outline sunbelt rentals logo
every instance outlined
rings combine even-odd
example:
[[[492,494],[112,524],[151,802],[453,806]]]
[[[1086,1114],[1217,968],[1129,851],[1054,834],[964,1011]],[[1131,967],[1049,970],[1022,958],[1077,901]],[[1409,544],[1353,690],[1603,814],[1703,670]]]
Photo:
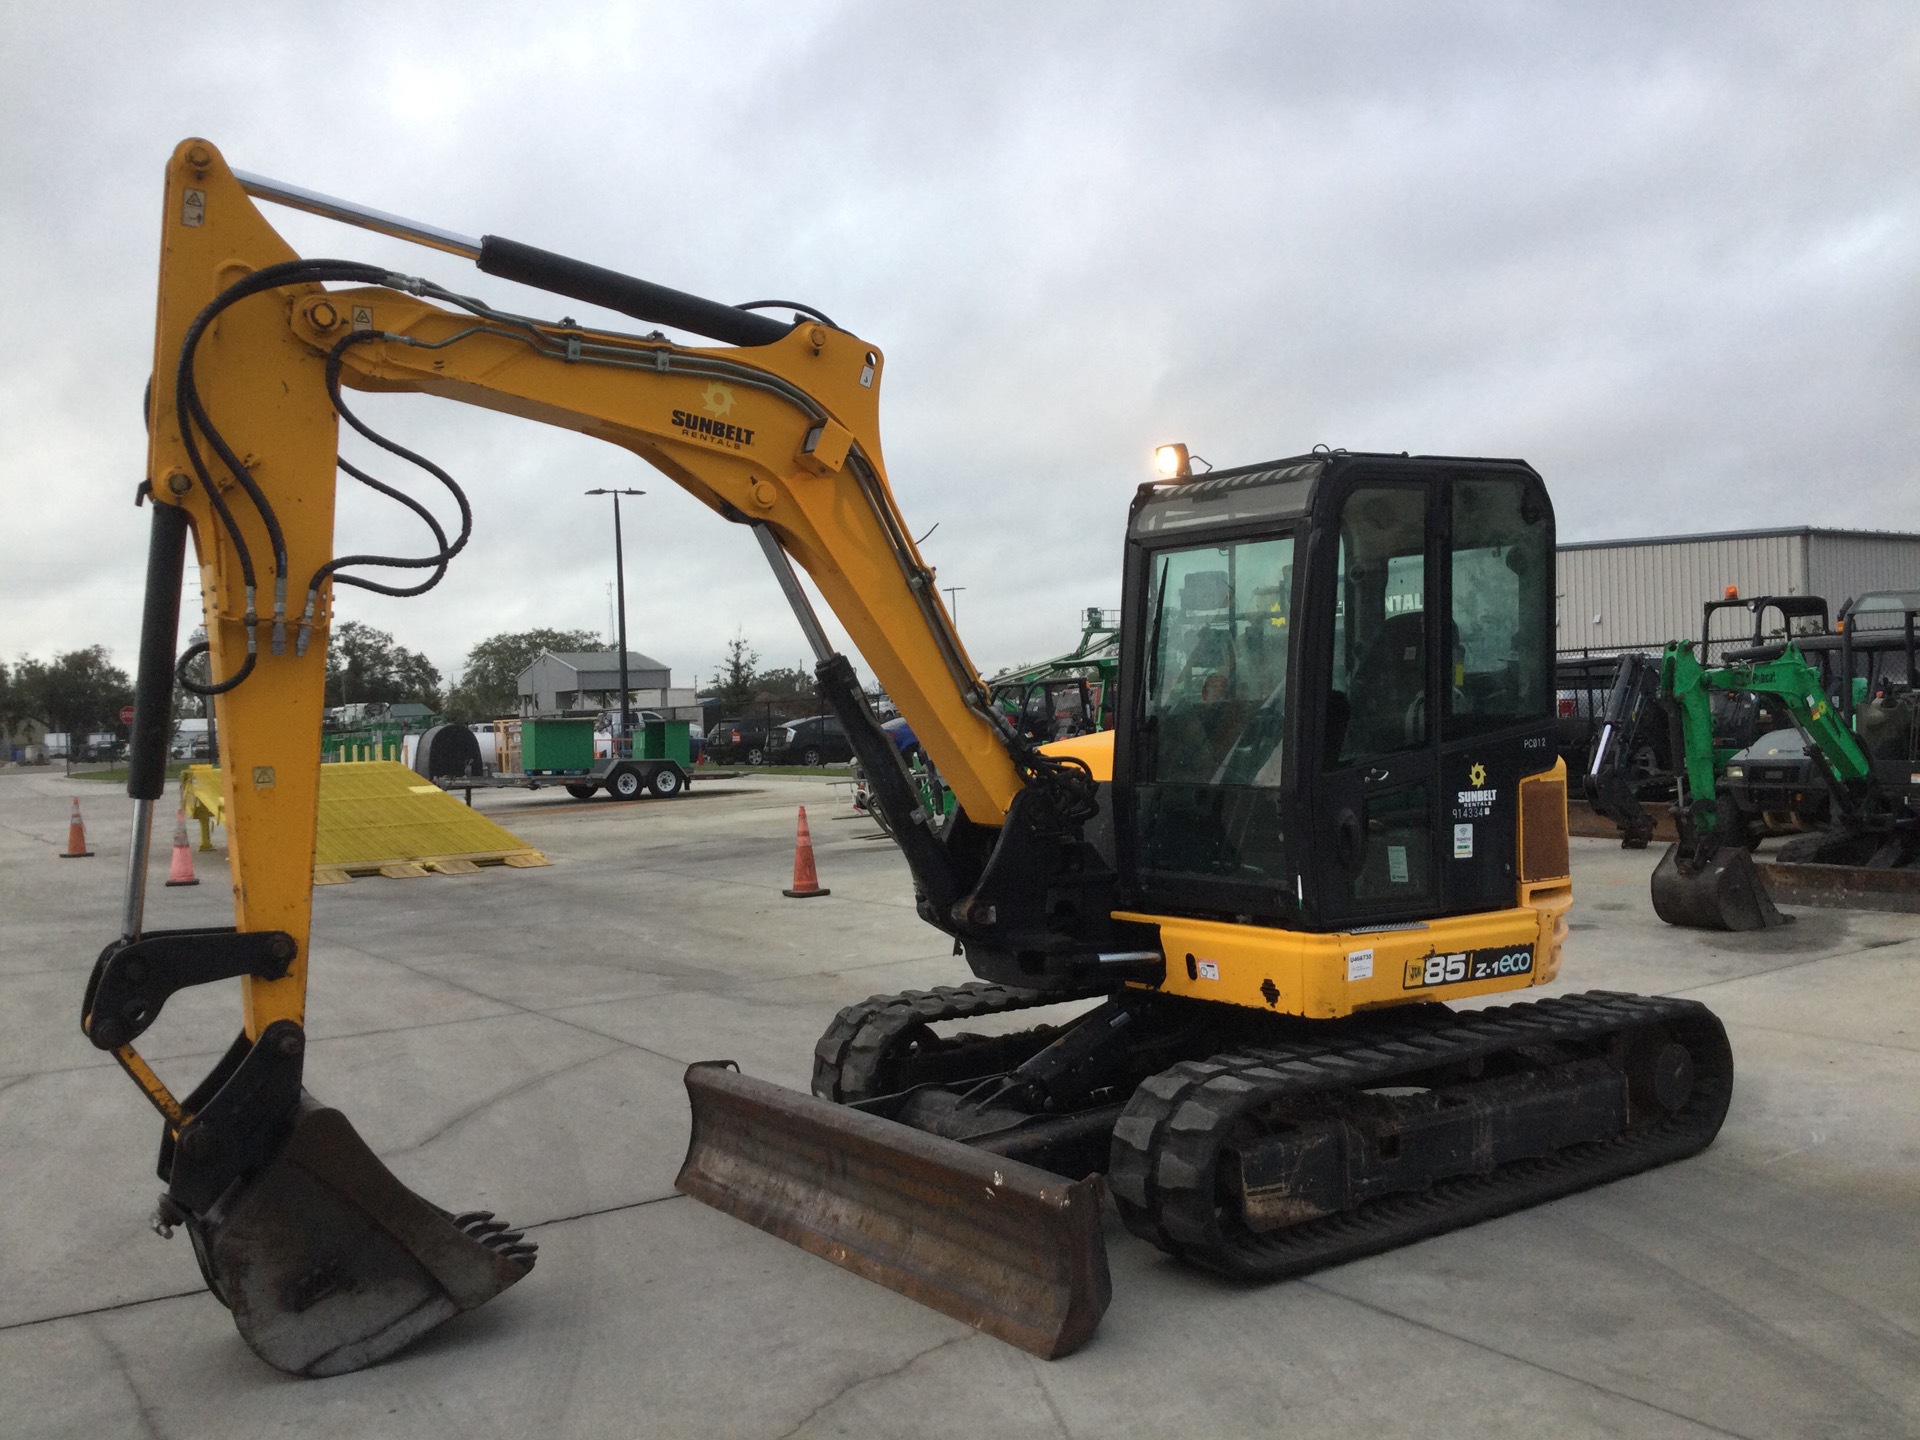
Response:
[[[753,429],[725,422],[736,405],[736,396],[730,387],[717,381],[707,383],[702,395],[703,414],[677,409],[671,412],[671,423],[685,435],[696,436],[730,449],[738,450],[753,446],[755,433]]]

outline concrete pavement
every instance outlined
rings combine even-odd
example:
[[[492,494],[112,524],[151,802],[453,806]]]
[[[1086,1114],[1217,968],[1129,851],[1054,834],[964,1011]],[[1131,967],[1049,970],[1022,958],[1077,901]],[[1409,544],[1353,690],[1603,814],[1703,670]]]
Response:
[[[1115,1300],[1092,1344],[1064,1362],[1040,1362],[671,1192],[686,1136],[685,1063],[724,1056],[777,1083],[805,1088],[812,1043],[836,1007],[871,993],[965,978],[943,939],[916,920],[899,856],[824,782],[773,778],[698,785],[684,801],[576,802],[555,791],[478,795],[479,804],[555,861],[549,869],[357,883],[317,891],[308,1079],[418,1192],[451,1209],[490,1208],[531,1229],[542,1255],[530,1279],[374,1371],[323,1381],[291,1381],[256,1361],[199,1281],[186,1243],[149,1234],[159,1122],[115,1065],[77,1032],[86,970],[117,926],[128,804],[115,787],[7,770],[0,793],[0,1436],[981,1436],[1902,1436],[1920,1434],[1920,933],[1912,917],[1807,910],[1788,930],[1747,937],[1676,933],[1654,920],[1645,897],[1652,856],[1576,839],[1576,912],[1562,989],[1611,988],[1694,995],[1727,1020],[1738,1067],[1733,1111],[1717,1144],[1697,1160],[1289,1284],[1247,1288],[1187,1270],[1109,1225]],[[182,992],[143,1045],[171,1084],[190,1088],[238,1028],[236,989]],[[230,921],[221,857],[201,854],[201,887],[165,890],[165,846],[155,847],[151,925]],[[786,901],[795,804],[807,803],[828,900]],[[98,859],[58,861],[72,793],[81,794]]]

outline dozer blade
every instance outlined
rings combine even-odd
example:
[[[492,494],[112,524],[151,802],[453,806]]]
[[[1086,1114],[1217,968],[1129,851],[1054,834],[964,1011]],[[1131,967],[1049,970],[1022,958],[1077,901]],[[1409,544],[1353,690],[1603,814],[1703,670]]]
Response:
[[[1745,846],[1718,846],[1705,861],[1697,864],[1681,859],[1681,845],[1671,845],[1652,874],[1651,897],[1656,914],[1667,923],[1678,927],[1734,931],[1750,931],[1786,925],[1789,919],[1777,910]]]
[[[693,1116],[689,1152],[675,1185],[682,1192],[1045,1359],[1069,1354],[1090,1338],[1112,1295],[1100,1217],[1103,1182],[1097,1175],[1078,1182],[884,1119],[741,1075],[725,1063],[698,1063],[685,1073]]]
[[[187,1221],[204,1272],[216,1296],[229,1306],[242,1337],[261,1358],[283,1371],[310,1376],[340,1375],[378,1362],[459,1312],[477,1307],[528,1274],[535,1260],[535,1246],[484,1211],[452,1216],[413,1193],[382,1164],[341,1113],[303,1097],[286,1143],[261,1172],[237,1184],[208,1211]]]

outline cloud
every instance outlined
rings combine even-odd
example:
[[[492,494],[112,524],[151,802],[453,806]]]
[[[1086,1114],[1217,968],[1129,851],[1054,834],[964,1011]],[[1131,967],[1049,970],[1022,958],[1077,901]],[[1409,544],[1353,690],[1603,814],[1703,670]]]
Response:
[[[0,354],[0,468],[17,549],[0,561],[0,655],[104,643],[132,662],[144,549],[138,397],[149,368],[160,171],[182,135],[211,137],[234,164],[470,233],[499,233],[730,301],[775,296],[814,303],[885,351],[885,458],[906,519],[959,597],[963,634],[985,668],[1067,649],[1082,606],[1117,603],[1123,512],[1154,442],[1178,437],[1221,466],[1332,445],[1527,457],[1548,477],[1568,539],[1784,523],[1920,530],[1919,329],[1920,17],[1898,3],[1740,8],[1374,5],[594,6],[549,19],[509,5],[325,6],[44,6],[15,13],[1,83],[0,280],[9,343]],[[420,397],[367,396],[368,418],[460,476],[476,504],[476,540],[442,587],[416,602],[346,594],[340,614],[382,627],[452,671],[470,644],[501,628],[604,626],[612,544],[598,484],[649,490],[627,513],[631,635],[685,680],[712,674],[736,628],[772,663],[798,663],[805,647],[750,541],[625,453],[572,434]],[[583,309],[482,277],[462,262],[280,210],[270,218],[302,253],[382,260],[538,315]],[[418,532],[397,511],[342,492],[341,547],[397,549]]]

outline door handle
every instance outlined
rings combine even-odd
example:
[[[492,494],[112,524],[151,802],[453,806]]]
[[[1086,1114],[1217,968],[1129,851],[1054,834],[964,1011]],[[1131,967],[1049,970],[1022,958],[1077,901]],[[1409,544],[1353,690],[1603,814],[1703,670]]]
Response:
[[[1381,783],[1391,778],[1390,770],[1377,766],[1366,770],[1364,777],[1364,783],[1372,785]]]
[[[1336,855],[1343,869],[1350,874],[1357,874],[1364,864],[1366,852],[1366,826],[1359,808],[1350,806],[1342,809],[1337,815],[1334,823]]]

